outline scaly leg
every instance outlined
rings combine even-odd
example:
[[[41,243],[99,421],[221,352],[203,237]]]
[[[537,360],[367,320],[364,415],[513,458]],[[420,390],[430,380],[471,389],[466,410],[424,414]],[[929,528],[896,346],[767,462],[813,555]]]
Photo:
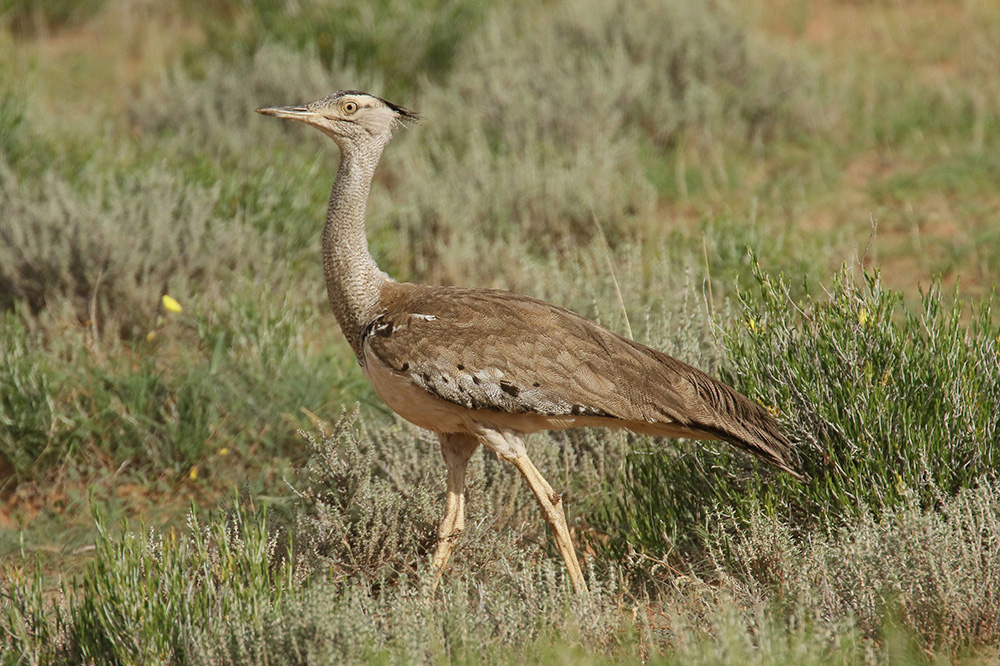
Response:
[[[437,571],[432,589],[436,589],[444,568],[449,560],[456,541],[464,528],[464,497],[466,468],[469,460],[479,444],[477,438],[472,435],[453,433],[439,435],[443,457],[448,468],[446,510],[445,515],[439,527],[438,543],[432,562]]]
[[[573,546],[560,495],[555,493],[528,457],[522,436],[508,429],[498,430],[484,427],[481,432],[483,443],[500,457],[514,465],[522,475],[537,498],[544,517],[553,530],[556,545],[566,564],[574,590],[579,593],[585,593],[587,589],[584,577]]]

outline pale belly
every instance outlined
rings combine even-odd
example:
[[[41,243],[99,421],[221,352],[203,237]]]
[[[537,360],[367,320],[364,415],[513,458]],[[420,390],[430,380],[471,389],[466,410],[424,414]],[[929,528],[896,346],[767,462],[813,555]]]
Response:
[[[591,426],[616,427],[629,427],[625,424],[611,419],[580,416],[555,416],[527,413],[508,413],[491,410],[467,408],[436,396],[414,383],[407,374],[397,372],[371,357],[367,357],[363,370],[379,397],[396,413],[406,420],[418,426],[435,432],[446,433],[466,432],[474,434],[482,431],[483,427],[492,428],[505,428],[524,433]]]
[[[412,382],[407,375],[395,371],[376,360],[369,357],[363,366],[363,370],[379,397],[396,413],[408,421],[423,428],[437,432],[464,432],[469,430],[469,413],[474,411],[440,399]]]

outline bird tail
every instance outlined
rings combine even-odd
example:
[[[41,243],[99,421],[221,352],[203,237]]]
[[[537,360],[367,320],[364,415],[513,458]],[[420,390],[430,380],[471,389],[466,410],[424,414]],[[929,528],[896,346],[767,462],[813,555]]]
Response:
[[[695,381],[697,389],[710,407],[710,412],[702,423],[692,425],[716,438],[724,440],[791,475],[799,481],[806,482],[810,479],[802,469],[792,443],[781,431],[775,418],[765,409],[728,386],[705,375],[706,382]]]

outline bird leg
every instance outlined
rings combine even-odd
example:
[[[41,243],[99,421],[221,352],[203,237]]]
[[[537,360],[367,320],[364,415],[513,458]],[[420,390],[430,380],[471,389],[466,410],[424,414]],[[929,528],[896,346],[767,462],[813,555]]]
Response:
[[[474,436],[456,433],[440,434],[441,451],[448,469],[446,511],[439,528],[437,547],[432,562],[436,570],[435,578],[432,589],[436,589],[446,565],[450,558],[454,545],[464,528],[464,496],[466,468],[470,458],[480,443]]]
[[[514,432],[506,429],[498,430],[483,428],[481,434],[484,444],[500,457],[514,465],[525,479],[538,501],[545,519],[553,530],[556,545],[566,564],[574,590],[579,593],[587,591],[585,580],[575,552],[562,503],[561,495],[556,493],[529,459],[521,436]]]

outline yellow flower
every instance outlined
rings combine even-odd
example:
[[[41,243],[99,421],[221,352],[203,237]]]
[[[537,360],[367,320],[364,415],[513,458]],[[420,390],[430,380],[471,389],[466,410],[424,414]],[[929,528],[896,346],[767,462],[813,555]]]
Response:
[[[155,331],[149,331],[146,337],[146,341],[148,342],[153,340],[155,336]]]
[[[162,297],[162,302],[165,309],[171,312],[177,313],[181,313],[183,309],[179,302],[172,297],[168,295],[164,294]]]
[[[218,449],[218,452],[217,452],[219,456],[227,456],[229,453],[229,449],[225,447]]]
[[[865,326],[869,320],[869,314],[866,308],[861,308],[858,315],[858,321],[861,327]]]
[[[198,475],[198,468],[197,466],[193,466],[190,470],[189,475],[189,479],[193,481],[197,479]]]

